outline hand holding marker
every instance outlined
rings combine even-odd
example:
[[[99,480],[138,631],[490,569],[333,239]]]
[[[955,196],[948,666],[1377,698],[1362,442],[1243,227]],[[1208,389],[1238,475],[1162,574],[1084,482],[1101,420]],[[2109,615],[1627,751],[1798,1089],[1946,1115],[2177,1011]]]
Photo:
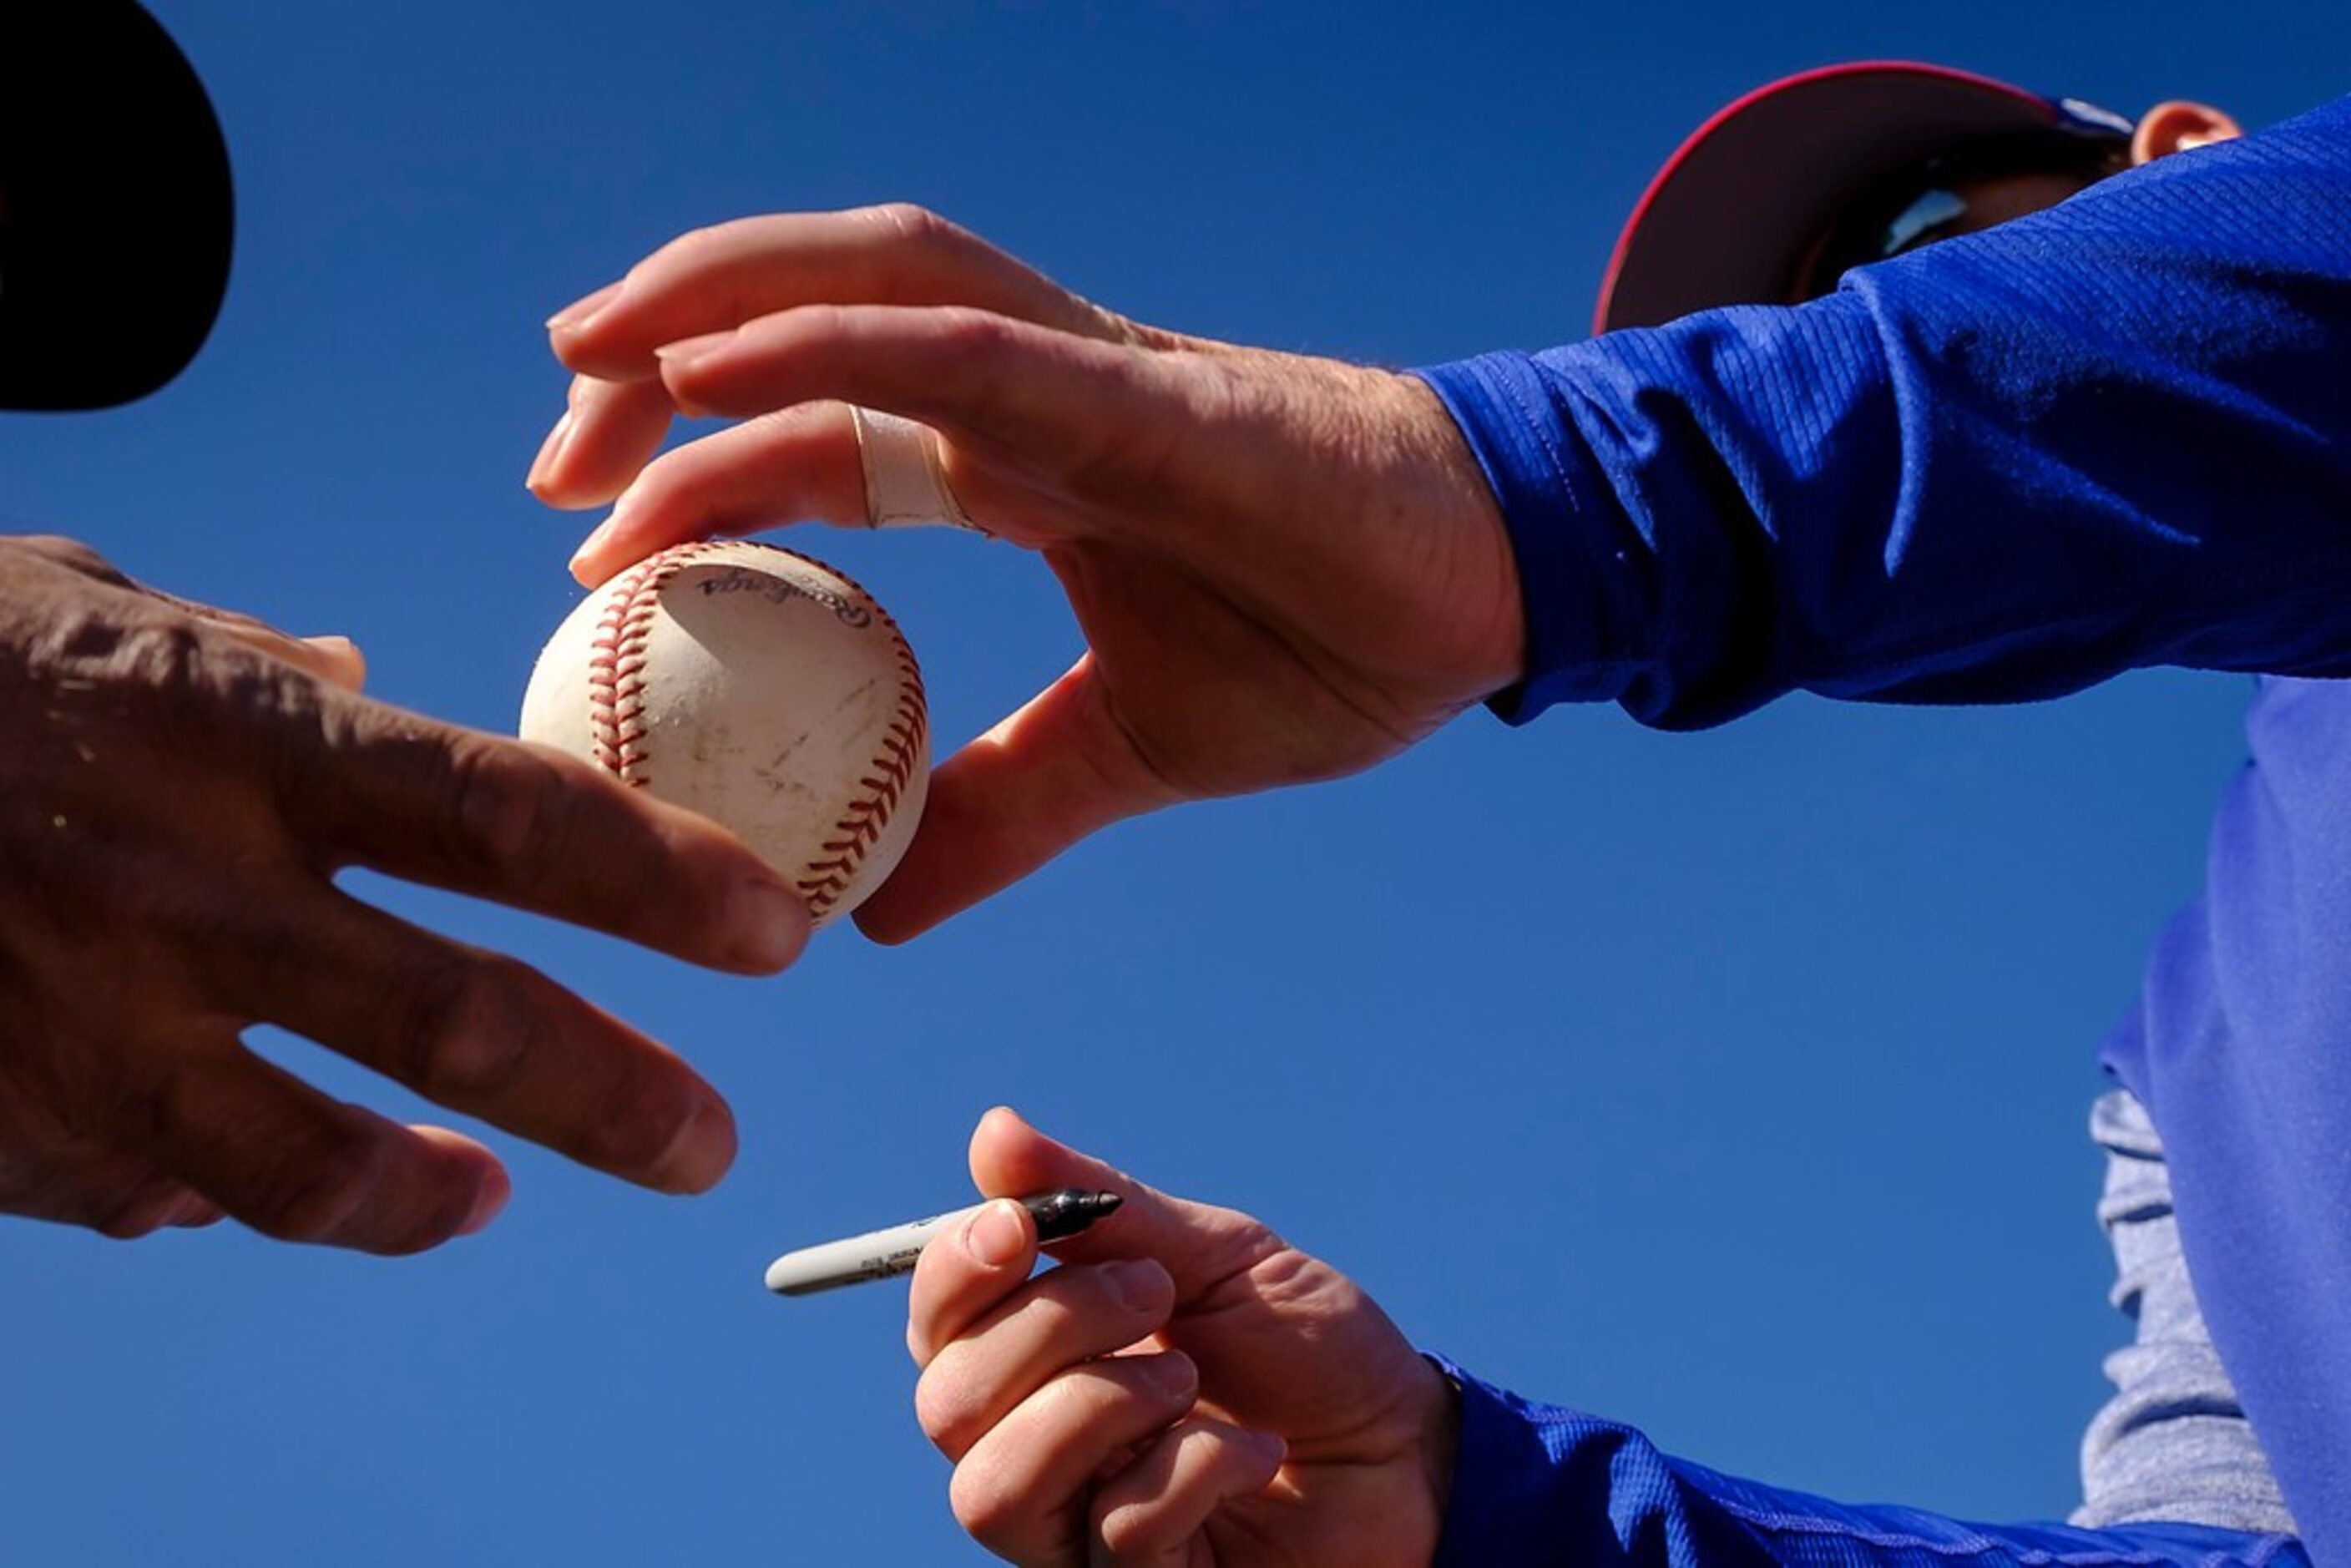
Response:
[[[764,1278],[768,1290],[786,1296],[804,1295],[911,1272],[926,1244],[936,1236],[966,1221],[986,1207],[985,1203],[916,1221],[789,1252],[769,1264]],[[1066,1187],[1018,1199],[1035,1220],[1040,1244],[1074,1237],[1116,1210],[1123,1201],[1118,1193]]]

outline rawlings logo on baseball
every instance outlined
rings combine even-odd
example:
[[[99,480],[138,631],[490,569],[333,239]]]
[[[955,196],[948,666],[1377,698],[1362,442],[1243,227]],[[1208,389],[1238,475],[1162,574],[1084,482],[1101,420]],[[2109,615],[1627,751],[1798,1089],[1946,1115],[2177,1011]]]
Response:
[[[520,734],[592,761],[623,782],[720,821],[794,880],[819,925],[855,907],[893,868],[910,840],[925,798],[928,776],[927,716],[919,668],[894,621],[863,589],[819,562],[787,549],[740,540],[674,546],[613,579],[574,609],[543,650],[524,700]]]
[[[772,574],[731,567],[717,576],[703,579],[695,584],[696,591],[707,597],[726,593],[754,592],[776,603],[796,595],[814,600],[830,609],[839,620],[854,628],[863,628],[872,622],[872,601],[860,591],[852,591],[853,597],[816,584],[788,581]]]

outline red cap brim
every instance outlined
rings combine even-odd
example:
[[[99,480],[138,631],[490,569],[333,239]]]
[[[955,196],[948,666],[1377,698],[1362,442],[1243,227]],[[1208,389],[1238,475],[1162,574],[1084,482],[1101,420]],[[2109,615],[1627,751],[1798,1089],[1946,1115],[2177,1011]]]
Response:
[[[1750,92],[1712,117],[1682,144],[1650,183],[1620,236],[1599,296],[1594,331],[1656,324],[1729,303],[1785,303],[1805,256],[1842,207],[1882,180],[1969,141],[2038,130],[2114,131],[2057,102],[1997,80],[1954,69],[1913,62],[1874,61],[1838,65],[1793,75]]]

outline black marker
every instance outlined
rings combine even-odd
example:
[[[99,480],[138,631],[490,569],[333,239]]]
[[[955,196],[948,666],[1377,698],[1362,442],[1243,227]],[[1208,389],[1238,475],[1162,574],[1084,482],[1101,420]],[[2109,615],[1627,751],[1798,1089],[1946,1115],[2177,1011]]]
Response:
[[[911,1272],[925,1245],[939,1234],[965,1221],[987,1206],[983,1204],[887,1228],[792,1251],[775,1260],[765,1272],[766,1288],[781,1295],[799,1296]],[[1018,1199],[1035,1219],[1040,1242],[1073,1238],[1117,1209],[1123,1201],[1119,1194],[1067,1187]]]

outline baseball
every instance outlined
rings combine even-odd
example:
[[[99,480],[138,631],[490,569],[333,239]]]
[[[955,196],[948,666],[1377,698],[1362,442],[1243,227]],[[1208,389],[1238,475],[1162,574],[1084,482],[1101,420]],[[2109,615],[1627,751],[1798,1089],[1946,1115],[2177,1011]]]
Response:
[[[928,776],[927,715],[920,673],[912,651],[889,613],[862,588],[816,560],[778,548],[738,540],[679,545],[649,558],[591,593],[559,627],[539,657],[524,699],[519,734],[593,762],[625,784],[711,818],[734,832],[794,882],[819,925],[854,908],[892,871],[911,838],[925,800]]]

